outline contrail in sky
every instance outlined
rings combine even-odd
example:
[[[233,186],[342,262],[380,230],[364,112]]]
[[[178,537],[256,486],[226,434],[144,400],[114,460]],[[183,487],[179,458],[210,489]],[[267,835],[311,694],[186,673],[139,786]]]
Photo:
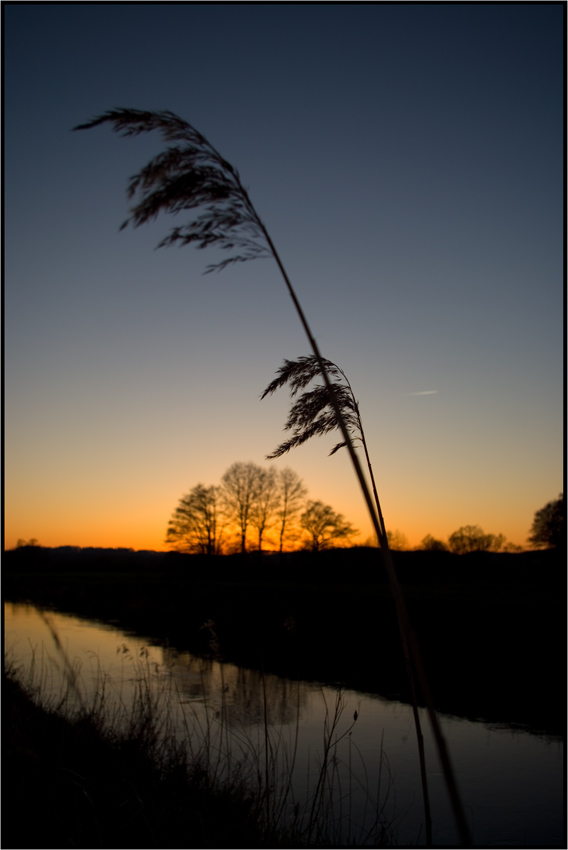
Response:
[[[407,393],[405,395],[411,396],[415,396],[428,395],[435,394],[439,391],[433,390],[429,390],[427,391],[421,391],[417,392]]]

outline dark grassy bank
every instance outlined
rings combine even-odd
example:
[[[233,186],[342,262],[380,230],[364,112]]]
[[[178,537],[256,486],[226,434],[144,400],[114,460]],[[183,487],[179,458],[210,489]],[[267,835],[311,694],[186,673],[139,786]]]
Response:
[[[73,722],[36,705],[11,676],[4,675],[2,692],[3,712],[2,846],[8,848],[70,848],[74,847],[129,848],[234,848],[302,846],[288,840],[287,836],[271,834],[263,825],[257,799],[238,784],[212,782],[205,765],[188,762],[185,752],[170,741],[165,751],[147,724],[134,726],[126,736],[106,731],[91,717],[87,716]]]
[[[342,683],[363,690],[406,700],[408,693],[394,608],[376,549],[338,550],[313,556],[305,554],[210,558],[110,550],[54,550],[35,548],[7,552],[4,561],[4,592],[6,600],[25,600],[118,624],[155,640],[202,653],[209,652],[210,633],[200,626],[212,619],[223,658],[294,677]],[[440,711],[498,722],[520,724],[540,732],[563,733],[566,714],[566,570],[564,554],[551,550],[516,554],[395,553],[396,564],[422,650],[437,707]]]

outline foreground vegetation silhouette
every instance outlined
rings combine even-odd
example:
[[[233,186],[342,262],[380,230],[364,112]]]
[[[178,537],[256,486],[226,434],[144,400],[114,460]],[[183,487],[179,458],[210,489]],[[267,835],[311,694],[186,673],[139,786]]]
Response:
[[[336,815],[332,800],[346,797],[337,780],[338,744],[351,734],[356,721],[341,721],[346,704],[340,691],[324,724],[324,743],[321,765],[302,795],[293,786],[295,752],[282,741],[282,728],[268,721],[266,689],[264,693],[264,741],[260,741],[228,719],[223,690],[220,709],[208,704],[207,689],[203,680],[203,710],[196,712],[182,703],[176,686],[167,687],[154,676],[143,647],[139,658],[133,658],[125,643],[119,648],[134,678],[132,697],[121,698],[119,709],[111,689],[123,686],[100,671],[98,679],[83,682],[79,670],[69,657],[48,615],[42,614],[58,649],[55,666],[62,674],[59,691],[49,695],[47,681],[54,671],[33,661],[26,671],[5,663],[3,678],[3,718],[5,732],[2,836],[4,847],[232,848],[348,846],[355,836],[360,844],[389,845],[391,829],[383,814],[389,791],[377,790],[374,815],[358,825]],[[298,706],[291,706],[291,723],[297,727],[300,712],[298,688]]]
[[[173,228],[159,245],[194,244],[201,248],[212,246],[235,253],[219,263],[211,265],[208,270],[224,268],[232,263],[272,256],[277,264],[309,342],[329,396],[345,446],[349,454],[383,555],[382,559],[396,604],[399,629],[404,647],[425,698],[430,722],[456,823],[462,844],[470,845],[469,831],[446,744],[436,713],[419,646],[411,626],[406,605],[389,550],[387,531],[370,492],[341,409],[337,401],[326,366],[300,303],[271,237],[253,205],[236,169],[226,161],[204,136],[191,125],[170,111],[153,112],[130,109],[113,109],[74,129],[90,129],[108,122],[120,134],[129,137],[157,130],[170,146],[155,157],[131,179],[128,188],[129,197],[137,200],[123,226],[131,222],[136,227],[155,219],[160,212],[176,215],[185,211],[195,211],[188,223]]]

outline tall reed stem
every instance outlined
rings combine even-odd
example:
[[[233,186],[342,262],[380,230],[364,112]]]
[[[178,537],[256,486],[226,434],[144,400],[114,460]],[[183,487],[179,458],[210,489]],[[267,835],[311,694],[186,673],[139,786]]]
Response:
[[[280,257],[263,223],[257,216],[257,221],[279,268],[319,366],[339,427],[349,453],[380,547],[389,583],[395,602],[397,616],[409,678],[418,741],[423,787],[425,791],[426,828],[431,844],[431,824],[424,760],[423,739],[419,727],[419,722],[412,671],[416,674],[425,702],[461,843],[465,846],[471,846],[469,831],[445,740],[437,716],[417,640],[411,626],[406,605],[394,566],[374,481],[372,476],[377,508],[374,504],[349,432],[338,404],[318,346]]]
[[[419,757],[425,821],[426,843],[428,847],[432,846],[432,824],[423,737],[421,727],[414,678],[406,634],[401,627],[400,632],[406,671],[409,684],[415,729],[416,733]],[[343,377],[349,389],[353,403],[356,409],[360,439],[364,451],[377,511],[377,517],[380,526],[388,545],[388,537],[385,526],[367,445],[362,421],[359,410],[359,406],[348,378],[340,367],[336,367]]]

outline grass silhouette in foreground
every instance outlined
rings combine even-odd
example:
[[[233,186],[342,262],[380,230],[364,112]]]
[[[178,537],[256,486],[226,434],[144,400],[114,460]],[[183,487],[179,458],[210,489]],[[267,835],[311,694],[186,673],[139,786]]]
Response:
[[[270,235],[254,207],[236,169],[226,161],[207,139],[191,125],[170,111],[148,111],[129,109],[113,109],[74,129],[90,129],[108,122],[118,134],[129,137],[157,130],[169,146],[129,180],[128,193],[130,199],[137,198],[123,227],[130,223],[136,227],[153,220],[162,212],[175,215],[187,211],[193,212],[190,222],[173,228],[159,245],[196,244],[199,249],[214,245],[233,254],[221,262],[208,267],[208,271],[224,268],[232,263],[272,256],[277,264],[308,339],[328,393],[345,446],[348,451],[383,554],[383,561],[395,601],[402,641],[423,692],[454,815],[462,843],[470,845],[469,832],[446,745],[436,714],[417,641],[410,624],[406,606],[390,554],[385,527],[378,514],[341,409],[337,401],[325,363],[297,296]]]
[[[347,703],[339,690],[333,706],[326,705],[321,762],[303,791],[295,793],[293,783],[299,724],[299,699],[289,741],[282,727],[268,722],[266,688],[259,698],[264,707],[260,738],[228,718],[224,686],[221,690],[221,706],[209,699],[204,679],[200,711],[171,680],[159,684],[145,652],[135,660],[124,643],[118,650],[131,660],[135,686],[132,702],[122,696],[122,683],[99,670],[97,679],[84,680],[77,665],[70,660],[47,616],[43,617],[56,643],[57,660],[51,663],[64,673],[60,691],[47,696],[52,672],[44,662],[37,664],[34,656],[28,670],[17,669],[7,660],[3,670],[4,722],[8,734],[3,754],[9,778],[3,789],[3,840],[8,847],[197,847],[305,847],[391,845],[394,822],[386,821],[385,810],[392,781],[381,743],[381,762],[386,790],[365,788],[370,813],[361,824],[341,813],[341,804],[352,798],[338,780],[339,744],[349,751],[349,789],[351,789],[351,751],[361,754],[351,735],[358,713],[350,721],[342,718]],[[219,648],[212,623],[206,623],[214,658]],[[120,706],[116,706],[116,688],[121,693]]]
[[[3,792],[3,845],[14,848],[111,847],[156,848],[279,846],[276,837],[267,835],[256,812],[253,795],[236,782],[217,783],[197,761],[192,762],[185,751],[171,739],[167,746],[161,743],[156,734],[159,724],[159,717],[141,718],[125,732],[103,727],[95,711],[88,711],[77,717],[61,716],[60,711],[37,704],[37,694],[31,699],[25,687],[10,672],[3,681],[4,719],[7,737],[3,756],[7,774]]]

